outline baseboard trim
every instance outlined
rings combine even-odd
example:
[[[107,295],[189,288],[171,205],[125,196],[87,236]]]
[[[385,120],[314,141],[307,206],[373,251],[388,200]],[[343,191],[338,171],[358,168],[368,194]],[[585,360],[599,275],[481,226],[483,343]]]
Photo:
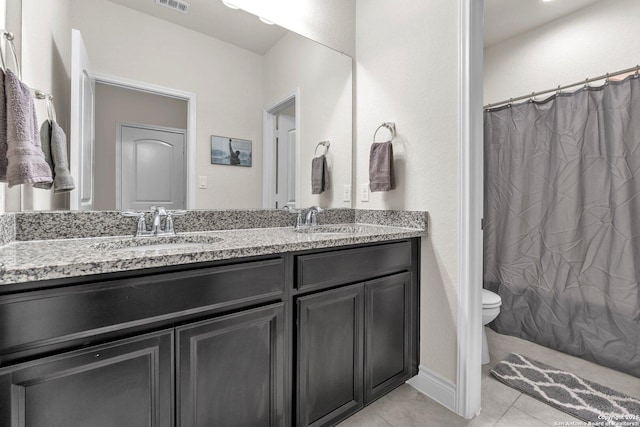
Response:
[[[420,365],[418,374],[406,382],[416,389],[447,408],[453,412],[456,412],[456,388],[455,384],[436,373]]]

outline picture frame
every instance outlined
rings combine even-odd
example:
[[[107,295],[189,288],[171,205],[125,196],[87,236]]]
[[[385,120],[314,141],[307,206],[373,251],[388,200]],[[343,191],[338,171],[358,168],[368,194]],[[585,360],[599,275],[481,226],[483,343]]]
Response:
[[[252,167],[252,141],[236,138],[213,135],[211,137],[211,164],[235,166]]]

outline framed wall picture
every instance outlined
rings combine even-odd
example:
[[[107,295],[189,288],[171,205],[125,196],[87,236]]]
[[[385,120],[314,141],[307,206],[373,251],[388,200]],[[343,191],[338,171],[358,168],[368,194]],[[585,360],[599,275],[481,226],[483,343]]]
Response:
[[[211,135],[211,164],[251,167],[252,165],[252,141],[234,138]]]

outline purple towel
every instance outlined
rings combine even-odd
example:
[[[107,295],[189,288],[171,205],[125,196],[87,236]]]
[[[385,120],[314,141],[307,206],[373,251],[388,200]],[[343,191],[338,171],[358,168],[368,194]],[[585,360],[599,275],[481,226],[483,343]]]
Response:
[[[53,188],[55,193],[59,193],[68,192],[74,189],[74,181],[69,171],[67,153],[67,142],[65,133],[58,123],[45,120],[40,128],[41,146],[47,163],[51,168],[53,175],[53,183],[47,182],[34,184],[34,188],[49,189]]]
[[[320,194],[325,191],[329,189],[329,181],[328,168],[326,159],[325,155],[321,155],[312,159],[312,175],[311,179],[312,183],[312,194]]]
[[[41,146],[33,100],[30,89],[20,81],[16,75],[10,70],[5,70],[5,85],[7,128],[7,160],[6,177],[9,187],[20,184],[29,183],[52,182],[52,170],[46,162]]]
[[[5,85],[5,72],[0,68],[0,182],[6,182],[7,168],[8,163],[7,154],[8,147],[7,146],[7,113],[6,108]]]
[[[392,143],[388,141],[389,142],[373,143],[371,147],[370,156],[369,174],[370,188],[371,192],[389,191],[394,189],[393,164],[393,150]]]

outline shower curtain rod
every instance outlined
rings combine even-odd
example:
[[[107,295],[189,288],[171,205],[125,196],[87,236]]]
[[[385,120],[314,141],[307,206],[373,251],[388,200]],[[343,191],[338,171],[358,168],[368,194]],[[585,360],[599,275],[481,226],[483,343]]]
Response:
[[[489,109],[496,106],[501,106],[504,104],[510,104],[513,102],[525,99],[532,99],[536,96],[554,92],[558,93],[563,90],[569,88],[581,85],[587,86],[588,83],[604,79],[609,79],[610,77],[635,71],[635,76],[638,77],[640,70],[640,65],[636,65],[635,67],[628,68],[626,69],[592,78],[588,78],[582,81],[551,89],[539,92],[534,92],[530,94],[508,99],[503,101],[488,104],[483,107],[485,109]]]

